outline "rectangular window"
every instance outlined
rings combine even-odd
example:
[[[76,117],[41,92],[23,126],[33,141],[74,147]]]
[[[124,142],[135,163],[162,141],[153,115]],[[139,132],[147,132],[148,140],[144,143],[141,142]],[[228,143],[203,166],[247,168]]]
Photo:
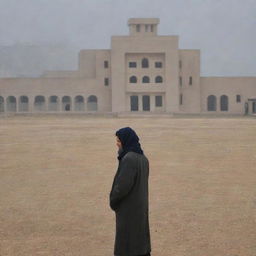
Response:
[[[189,85],[192,85],[192,76],[190,76],[189,79]]]
[[[180,105],[184,104],[183,103],[183,96],[184,95],[180,94]]]
[[[155,67],[158,68],[162,68],[162,62],[155,62]]]
[[[162,107],[162,96],[155,96],[155,106],[158,107]]]
[[[109,85],[109,78],[105,78],[104,81],[104,85],[107,86]]]
[[[236,95],[236,102],[241,102],[241,95]]]
[[[135,62],[129,62],[129,67],[132,68],[136,68],[137,67],[137,63]]]
[[[136,26],[136,32],[140,32],[140,25],[138,23]]]
[[[151,25],[150,28],[151,28],[151,32],[155,31],[154,30],[154,25]]]
[[[108,61],[104,61],[104,68],[108,68]]]
[[[130,105],[131,111],[138,111],[139,107],[138,100],[138,96],[136,95],[132,95],[134,96],[130,96]]]
[[[182,66],[182,62],[183,61],[179,60],[179,67],[181,70]]]
[[[182,86],[182,77],[180,75],[179,80],[179,85]]]

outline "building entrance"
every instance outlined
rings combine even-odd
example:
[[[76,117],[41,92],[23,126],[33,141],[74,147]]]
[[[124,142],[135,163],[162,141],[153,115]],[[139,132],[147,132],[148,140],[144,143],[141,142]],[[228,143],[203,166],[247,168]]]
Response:
[[[135,96],[130,96],[130,103],[131,111],[138,111],[138,96],[134,95]]]
[[[143,105],[142,103],[143,107],[143,111],[150,111],[150,96],[148,95],[143,95],[142,99],[143,103],[142,101]]]
[[[256,101],[253,101],[252,104],[252,113],[254,113],[255,115],[256,111]]]
[[[70,104],[66,104],[65,107],[65,111],[70,111]]]

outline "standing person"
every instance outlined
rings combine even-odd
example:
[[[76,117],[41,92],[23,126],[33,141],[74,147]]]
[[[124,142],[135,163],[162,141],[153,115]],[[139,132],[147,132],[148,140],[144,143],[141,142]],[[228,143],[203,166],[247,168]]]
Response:
[[[148,209],[148,189],[149,167],[149,162],[140,146],[139,138],[134,130],[129,127],[124,127],[115,132],[118,149],[118,157],[119,163],[117,171],[113,181],[112,188],[109,197],[110,208],[115,211],[116,219],[116,229],[114,251],[114,256],[150,256],[151,248]]]

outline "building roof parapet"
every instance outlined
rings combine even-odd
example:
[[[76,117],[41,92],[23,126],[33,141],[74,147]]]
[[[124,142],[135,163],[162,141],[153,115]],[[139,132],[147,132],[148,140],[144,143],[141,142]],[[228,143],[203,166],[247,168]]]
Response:
[[[152,24],[156,25],[159,24],[159,18],[130,18],[128,21],[128,25],[137,24]]]

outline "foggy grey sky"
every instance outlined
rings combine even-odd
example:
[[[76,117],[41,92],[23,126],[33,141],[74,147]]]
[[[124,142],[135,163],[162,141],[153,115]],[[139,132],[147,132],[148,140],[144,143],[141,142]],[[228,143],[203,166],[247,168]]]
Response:
[[[201,76],[256,76],[256,0],[250,0],[123,0],[0,0],[0,45],[11,45],[16,43],[47,44],[57,44],[66,45],[80,49],[109,49],[111,35],[128,35],[127,20],[132,17],[156,17],[161,19],[158,29],[158,35],[179,35],[179,49],[201,49]]]

